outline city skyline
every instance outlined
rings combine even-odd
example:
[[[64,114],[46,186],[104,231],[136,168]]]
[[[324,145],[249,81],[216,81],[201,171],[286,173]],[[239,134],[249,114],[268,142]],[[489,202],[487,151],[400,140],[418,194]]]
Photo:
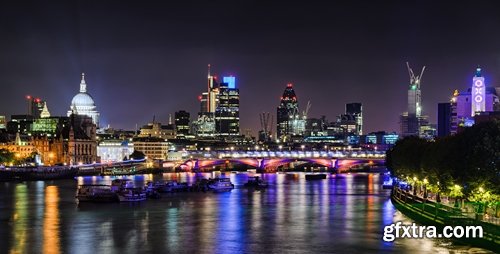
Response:
[[[273,3],[260,10],[258,3],[247,2],[248,12],[229,4],[201,4],[203,11],[188,4],[163,5],[159,3],[151,3],[157,10],[139,4],[118,6],[117,11],[112,13],[107,12],[113,5],[108,2],[98,7],[91,3],[52,5],[27,11],[20,4],[11,4],[0,11],[7,39],[1,42],[0,52],[6,56],[0,63],[0,81],[5,94],[9,95],[0,102],[0,115],[23,114],[25,106],[24,96],[30,94],[46,100],[52,115],[65,115],[73,95],[78,91],[79,75],[85,71],[89,89],[101,114],[102,127],[108,124],[116,128],[133,129],[150,121],[154,115],[162,122],[167,122],[168,115],[180,110],[187,110],[193,116],[199,111],[197,97],[206,84],[206,64],[210,63],[218,76],[234,75],[241,95],[241,131],[250,127],[255,135],[260,128],[257,114],[264,112],[275,112],[284,84],[293,83],[297,93],[301,110],[311,101],[310,118],[325,115],[332,121],[343,112],[345,103],[362,102],[364,107],[365,133],[379,130],[398,131],[398,116],[406,107],[406,90],[408,83],[405,62],[409,61],[416,69],[426,64],[427,68],[422,83],[423,114],[429,115],[432,123],[436,123],[437,103],[448,101],[455,89],[463,90],[468,87],[475,68],[478,64],[483,68],[487,85],[497,87],[500,73],[498,53],[495,47],[500,41],[499,35],[491,32],[500,22],[491,8],[481,8],[483,3],[475,4],[485,15],[469,17],[468,4],[457,4],[437,17],[431,15],[450,7],[443,3],[433,4],[435,10],[427,9],[425,4],[397,3],[398,12],[374,7],[379,13],[357,9],[355,4],[318,5],[302,9],[292,3],[284,5]],[[422,20],[401,19],[408,8],[429,18]],[[468,30],[481,33],[483,40],[479,41],[461,35]],[[298,18],[280,20],[264,18],[271,13],[283,18],[292,17]],[[250,26],[248,22],[258,15],[264,16]],[[199,40],[206,37],[212,30],[216,39]],[[351,17],[340,10],[354,10]],[[377,39],[370,39],[369,33],[378,34]],[[362,35],[355,33],[371,29],[375,29]],[[228,25],[225,19],[234,20],[234,25]],[[340,26],[342,18],[349,26]],[[454,27],[447,26],[448,22],[456,22]],[[145,29],[138,27],[135,22],[142,23]],[[394,19],[401,20],[402,24],[395,24]],[[226,14],[219,16],[206,13]]]
[[[0,228],[0,249],[10,253],[281,253],[285,252],[308,253],[486,253],[500,251],[500,18],[498,1],[373,0],[329,1],[244,1],[72,0],[59,3],[48,1],[9,1],[0,3],[0,190],[1,218],[5,225]]]

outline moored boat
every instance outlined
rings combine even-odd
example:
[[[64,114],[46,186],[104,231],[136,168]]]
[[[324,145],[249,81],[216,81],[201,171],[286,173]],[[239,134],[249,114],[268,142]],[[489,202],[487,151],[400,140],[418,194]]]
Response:
[[[169,192],[178,192],[185,191],[189,190],[189,187],[187,183],[186,182],[182,182],[180,183],[174,180],[172,181],[168,181],[166,184],[167,188],[171,191]]]
[[[134,188],[134,183],[129,179],[114,179],[111,184],[111,190],[117,192],[127,188]]]
[[[112,182],[111,186],[111,190],[117,193],[119,201],[122,202],[133,202],[142,201],[146,200],[147,196],[146,193],[147,185],[146,188],[136,188],[132,180],[128,179],[114,179]]]
[[[107,185],[79,185],[77,192],[76,197],[79,202],[114,202],[118,201],[118,197],[117,193],[111,190],[111,186]]]
[[[120,202],[134,202],[145,201],[147,197],[146,193],[143,189],[139,188],[127,188],[118,192],[118,198]]]
[[[213,179],[209,179],[208,186],[209,189],[212,190],[218,191],[227,190],[232,190],[234,187],[229,178],[217,178]]]

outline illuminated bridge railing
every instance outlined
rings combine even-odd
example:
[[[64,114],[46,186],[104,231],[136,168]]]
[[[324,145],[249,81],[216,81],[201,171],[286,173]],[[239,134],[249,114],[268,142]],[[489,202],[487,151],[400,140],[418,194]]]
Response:
[[[225,158],[348,158],[371,159],[385,159],[385,151],[186,151],[185,157],[200,158],[216,158],[220,159]]]

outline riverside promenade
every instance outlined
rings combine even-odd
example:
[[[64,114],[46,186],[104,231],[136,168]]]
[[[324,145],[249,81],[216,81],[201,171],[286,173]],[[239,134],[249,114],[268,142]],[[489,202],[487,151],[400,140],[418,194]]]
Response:
[[[500,226],[495,218],[489,218],[475,219],[483,216],[475,216],[469,212],[453,206],[450,206],[448,202],[443,203],[416,195],[409,191],[395,186],[391,194],[391,199],[395,207],[404,214],[414,220],[418,223],[424,225],[433,225],[442,228],[446,226],[482,226],[484,233],[483,238],[455,239],[456,241],[474,245],[496,251],[500,250]]]

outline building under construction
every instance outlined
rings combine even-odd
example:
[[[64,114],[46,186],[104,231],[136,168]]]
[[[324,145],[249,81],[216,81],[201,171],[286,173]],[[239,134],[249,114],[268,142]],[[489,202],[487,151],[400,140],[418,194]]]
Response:
[[[410,79],[408,90],[408,103],[407,112],[404,112],[400,117],[400,133],[402,137],[411,136],[416,136],[425,137],[428,131],[429,127],[428,116],[422,115],[421,92],[421,80],[425,70],[425,66],[421,69],[420,75],[415,75],[413,71],[407,62],[407,67]]]

